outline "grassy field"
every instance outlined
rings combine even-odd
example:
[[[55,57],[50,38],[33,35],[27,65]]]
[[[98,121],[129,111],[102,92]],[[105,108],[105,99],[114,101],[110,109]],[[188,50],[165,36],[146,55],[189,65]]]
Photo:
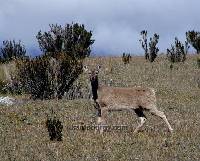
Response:
[[[200,70],[197,66],[195,56],[190,56],[185,63],[179,63],[175,64],[173,70],[169,69],[170,64],[164,57],[160,57],[153,63],[146,62],[143,57],[133,57],[131,63],[127,65],[122,64],[121,58],[91,58],[86,60],[85,64],[95,65],[98,64],[102,66],[102,71],[100,72],[99,79],[101,84],[108,84],[110,79],[113,79],[111,86],[142,86],[155,88],[156,92],[158,109],[164,111],[169,121],[174,129],[174,133],[172,135],[168,133],[167,128],[161,119],[146,113],[147,121],[141,131],[137,134],[133,134],[133,130],[137,125],[139,120],[135,114],[126,111],[118,112],[112,112],[107,114],[107,123],[110,125],[127,125],[127,129],[122,131],[114,130],[106,132],[102,135],[91,130],[75,130],[69,129],[74,125],[94,125],[96,120],[95,117],[95,110],[89,100],[79,99],[81,100],[61,100],[31,101],[26,104],[18,106],[0,106],[0,160],[5,161],[9,160],[26,161],[52,161],[56,160],[61,161],[82,161],[86,160],[91,161],[105,161],[109,160],[114,161],[136,160],[145,161],[195,161],[200,160],[200,89],[198,86],[198,78],[200,78]],[[45,123],[48,115],[52,116],[52,110],[54,111],[57,118],[59,118],[63,125],[63,141],[59,142],[54,141],[50,141]],[[86,82],[87,75],[83,73],[80,77],[78,81]]]

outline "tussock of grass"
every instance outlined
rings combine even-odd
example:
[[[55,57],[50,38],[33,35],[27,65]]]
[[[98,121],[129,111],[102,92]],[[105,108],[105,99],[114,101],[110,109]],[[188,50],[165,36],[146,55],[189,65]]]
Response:
[[[163,58],[159,58],[156,62],[151,64],[140,57],[133,57],[131,63],[125,66],[120,58],[112,58],[112,62],[109,58],[93,59],[88,59],[85,63],[101,64],[103,69],[111,63],[113,70],[110,72],[102,71],[99,78],[102,84],[107,83],[101,80],[105,80],[113,79],[113,86],[133,86],[137,85],[155,87],[158,100],[158,108],[165,112],[169,121],[174,129],[173,135],[169,134],[165,125],[161,119],[146,113],[148,119],[141,131],[137,134],[133,135],[132,131],[137,126],[138,120],[136,114],[125,111],[108,113],[106,117],[109,125],[124,124],[128,126],[128,130],[124,131],[115,131],[105,132],[102,137],[99,133],[95,134],[94,131],[80,130],[69,130],[74,125],[94,125],[95,121],[95,110],[90,101],[84,99],[69,101],[65,100],[35,101],[24,105],[7,107],[2,105],[0,108],[0,160],[84,160],[114,160],[145,160],[164,161],[179,160],[183,161],[194,160],[200,160],[200,103],[199,98],[200,92],[195,78],[198,77],[199,70],[195,63],[195,57],[191,57],[184,63],[175,64],[172,72],[169,67],[170,64]],[[63,123],[63,142],[51,142],[49,138],[47,128],[45,127],[46,115],[52,116],[52,108],[57,118]],[[80,79],[84,84],[87,75],[83,74]]]

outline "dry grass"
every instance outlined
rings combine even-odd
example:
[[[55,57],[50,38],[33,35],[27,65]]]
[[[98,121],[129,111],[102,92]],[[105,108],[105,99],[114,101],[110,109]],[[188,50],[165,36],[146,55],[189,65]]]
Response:
[[[114,161],[119,160],[128,160],[179,161],[200,160],[200,103],[199,99],[200,93],[196,80],[200,71],[196,64],[196,57],[191,57],[184,63],[180,63],[175,65],[172,72],[169,67],[169,62],[163,58],[159,58],[156,62],[151,64],[140,57],[133,57],[131,63],[125,66],[120,58],[93,58],[86,60],[85,64],[101,64],[104,69],[109,66],[113,67],[111,71],[101,71],[100,78],[102,84],[107,83],[106,80],[113,79],[113,86],[133,86],[137,85],[155,87],[158,100],[158,108],[165,112],[175,131],[173,135],[169,134],[165,125],[162,120],[146,113],[148,120],[140,133],[133,135],[132,129],[136,127],[138,122],[136,115],[129,112],[116,112],[108,113],[107,117],[107,121],[109,125],[123,124],[128,126],[128,129],[124,131],[115,131],[105,132],[102,136],[94,131],[80,130],[70,130],[69,127],[82,124],[94,125],[95,121],[95,111],[90,101],[86,100],[77,100],[69,101],[65,100],[37,101],[21,106],[14,106],[10,107],[0,106],[0,160],[31,160],[35,161],[44,160],[61,160],[59,161],[67,160],[71,161],[82,160],[98,160],[102,161],[110,160]],[[45,126],[46,114],[51,115],[52,108],[63,123],[63,142],[53,142],[49,141],[47,129]],[[80,77],[80,81],[85,81],[86,76],[84,74]]]

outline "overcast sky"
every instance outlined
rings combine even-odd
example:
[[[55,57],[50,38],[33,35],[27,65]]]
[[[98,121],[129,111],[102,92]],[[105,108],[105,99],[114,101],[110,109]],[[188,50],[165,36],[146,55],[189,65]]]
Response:
[[[67,23],[76,22],[85,24],[85,25],[88,30],[92,30],[95,41],[92,47],[92,54],[102,54],[107,55],[113,54],[120,55],[124,52],[128,52],[134,54],[142,54],[143,51],[139,42],[140,36],[140,31],[144,29],[149,31],[149,36],[156,32],[160,35],[159,46],[160,50],[165,52],[167,47],[174,41],[174,37],[176,36],[183,41],[185,40],[185,31],[194,29],[200,31],[200,0],[0,0],[0,41],[8,39],[22,40],[30,54],[39,54],[40,52],[37,41],[35,37],[39,30],[46,31],[49,29],[49,24],[53,24],[57,23],[63,25]]]

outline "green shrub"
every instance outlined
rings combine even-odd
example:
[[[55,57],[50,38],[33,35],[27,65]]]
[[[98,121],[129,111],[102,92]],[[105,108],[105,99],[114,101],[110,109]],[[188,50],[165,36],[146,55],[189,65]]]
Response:
[[[44,55],[31,59],[27,57],[23,59],[16,61],[16,65],[18,70],[18,80],[23,88],[22,91],[31,94],[32,99],[41,99],[62,98],[70,89],[73,85],[74,82],[82,72],[82,63],[84,58],[90,55],[90,47],[93,43],[95,41],[91,39],[92,35],[91,31],[88,32],[83,25],[81,25],[77,24],[68,24],[63,27],[57,25],[50,25],[50,31],[42,33],[40,30],[36,36],[41,50],[44,52]]]
[[[57,53],[63,52],[70,56],[70,57],[78,59],[82,59],[90,55],[91,50],[90,47],[94,42],[95,41],[91,39],[92,35],[92,33],[90,30],[89,32],[85,29],[84,25],[79,25],[78,23],[72,24],[67,24],[63,27],[60,25],[50,25],[50,31],[44,32],[43,34],[40,30],[36,37],[38,41],[41,51],[42,51],[47,54],[47,53],[53,56]]]
[[[196,53],[199,54],[200,52],[200,32],[198,32],[193,30],[191,31],[186,32],[186,38],[189,43],[196,49]]]
[[[31,59],[25,59],[17,62],[18,74],[18,79],[21,84],[22,84],[23,90],[24,92],[29,93],[30,93],[33,99],[41,99],[62,98],[63,94],[69,90],[73,83],[78,77],[79,75],[82,71],[82,61],[74,59],[73,59],[69,56],[68,56],[64,53],[59,53],[61,54],[57,54],[57,58],[54,58],[46,55],[38,57]]]
[[[156,47],[157,43],[158,45],[159,35],[155,33],[153,37],[154,38],[150,38],[150,41],[148,45],[147,35],[147,31],[145,30],[141,31],[141,33],[142,39],[140,39],[141,45],[142,43],[142,48],[144,49],[145,53],[145,59],[151,61],[149,62],[153,62],[157,56],[157,54],[159,50],[157,46]]]
[[[173,45],[171,45],[171,49],[167,49],[167,56],[168,60],[172,63],[179,62],[184,62],[186,60],[186,56],[188,52],[189,46],[188,47],[188,43],[189,42],[185,41],[185,45],[184,47],[183,43],[180,42],[176,36],[175,40],[175,44]]]

